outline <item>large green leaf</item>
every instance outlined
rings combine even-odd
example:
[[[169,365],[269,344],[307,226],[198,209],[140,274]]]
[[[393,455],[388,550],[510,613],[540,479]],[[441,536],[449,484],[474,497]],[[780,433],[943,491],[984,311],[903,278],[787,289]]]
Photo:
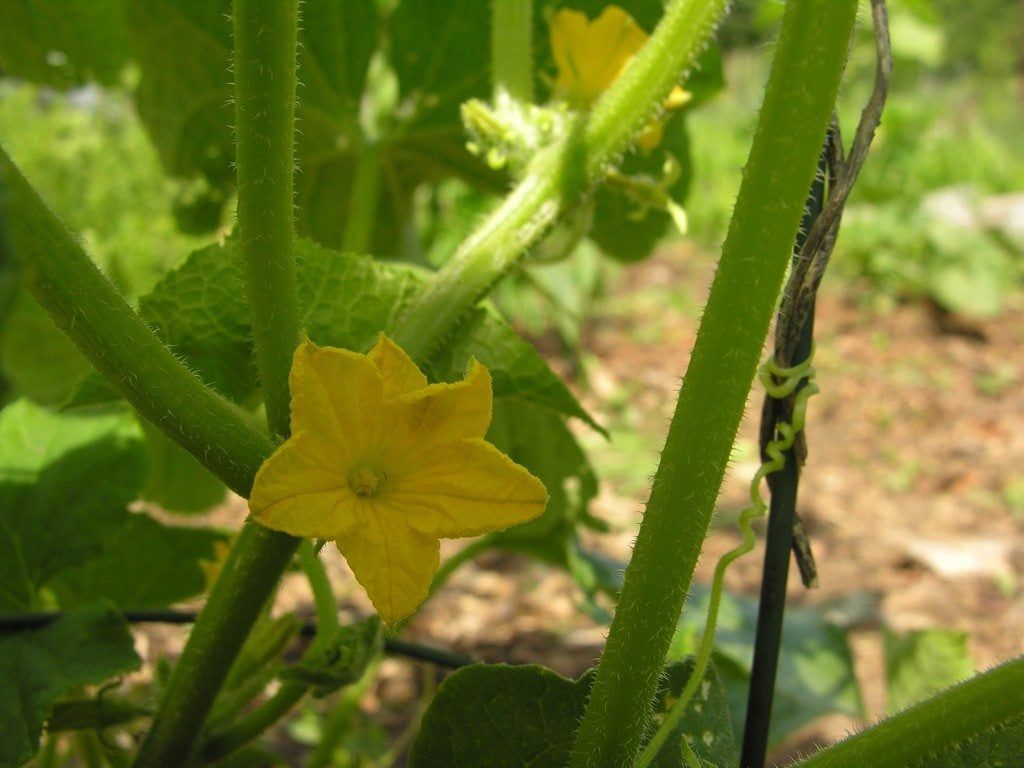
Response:
[[[791,608],[786,610],[769,741],[774,744],[800,727],[828,713],[839,712],[855,717],[863,717],[863,708],[854,672],[852,656],[845,631],[827,621],[818,611],[808,608]],[[758,608],[756,599],[740,595],[726,593],[722,599],[715,640],[716,666],[728,690],[737,732],[741,732],[744,719]],[[709,590],[705,585],[694,585],[684,610],[673,646],[673,655],[689,653],[704,628]]]
[[[346,215],[359,172],[369,182],[369,201],[360,214],[374,219],[369,245],[374,253],[395,254],[402,251],[402,235],[412,213],[412,194],[421,180],[459,175],[498,190],[501,179],[464,149],[457,101],[465,96],[486,94],[487,26],[474,26],[487,18],[485,3],[409,0],[400,4],[392,20],[393,38],[389,46],[399,83],[390,89],[385,74],[370,88],[365,87],[372,57],[381,44],[379,8],[375,0],[309,0],[303,4],[303,24],[300,32],[297,155],[297,223],[301,232],[328,246],[340,246],[345,236]],[[233,156],[230,60],[231,53],[230,0],[209,0],[186,4],[164,0],[130,0],[131,31],[142,75],[138,93],[138,109],[171,173],[184,176],[202,175],[214,188],[227,189],[233,184]],[[458,61],[460,84],[470,72],[472,89],[459,86],[450,94],[444,86]],[[409,65],[423,60],[428,69],[413,71]],[[369,168],[357,171],[359,158],[368,159]]]
[[[89,603],[101,599],[109,599],[124,608],[161,608],[203,593],[207,579],[199,562],[215,560],[214,543],[228,539],[225,534],[209,529],[165,526],[144,514],[127,514],[121,526],[106,536],[99,554],[81,565],[65,570],[54,579],[51,586],[61,606],[67,608]]]
[[[128,24],[141,74],[136,96],[137,110],[170,173],[186,177],[205,176],[214,186],[229,186],[233,181],[233,137],[231,132],[234,116],[230,85],[231,19],[231,0],[206,0],[183,3],[172,0],[128,0]]]
[[[561,768],[567,765],[577,727],[585,709],[593,675],[589,673],[573,682],[542,666],[472,665],[457,671],[445,680],[423,718],[421,729],[410,753],[410,768]],[[699,756],[715,765],[732,765],[737,759],[726,694],[711,668],[697,696],[654,762],[660,768],[680,768],[685,765],[681,756],[681,741],[685,738]],[[654,701],[654,722],[659,722],[671,708],[692,672],[692,660],[668,666]]]
[[[214,388],[236,401],[247,401],[258,392],[248,310],[238,298],[244,291],[241,264],[233,241],[196,251],[182,266],[168,275],[140,304],[140,311],[165,342]],[[314,342],[363,351],[371,347],[380,331],[390,328],[415,290],[422,284],[426,273],[421,270],[334,251],[300,240],[297,246],[299,289],[303,326]],[[432,362],[429,372],[438,379],[451,380],[462,376],[471,355],[488,367],[493,377],[496,398],[515,398],[593,423],[572,394],[531,345],[520,338],[491,308],[481,308],[468,318],[446,355]],[[101,401],[112,397],[94,378],[77,402]]]
[[[32,296],[19,285],[13,293],[11,304],[0,325],[0,372],[16,392],[43,403],[54,404],[64,401],[72,394],[92,369],[88,362]]]
[[[146,465],[140,432],[134,419],[121,409],[103,412],[57,415],[27,401],[19,401],[0,411],[0,608],[23,610],[35,606],[37,590],[61,570],[78,565],[99,553],[106,538],[123,523],[126,504],[135,499],[145,479]]]
[[[157,505],[166,511],[182,513],[197,513],[206,511],[223,501],[226,493],[226,487],[188,452],[148,422],[141,422],[146,438],[150,468],[148,480],[141,493],[142,498]]]
[[[899,711],[932,695],[938,691],[973,676],[974,668],[968,646],[968,633],[941,629],[928,629],[898,634],[888,630],[884,633],[885,662],[887,689],[887,711],[891,714]]]
[[[43,724],[50,713],[57,698],[75,688],[102,683],[110,677],[136,669],[141,662],[134,651],[132,638],[122,617],[110,607],[95,606],[66,615],[45,628],[0,637],[0,730],[0,768],[17,768],[37,752]]]
[[[126,0],[5,0],[0,5],[0,68],[8,75],[59,88],[69,88],[93,80],[107,85],[117,83],[122,69],[130,61],[131,50],[124,19]]]

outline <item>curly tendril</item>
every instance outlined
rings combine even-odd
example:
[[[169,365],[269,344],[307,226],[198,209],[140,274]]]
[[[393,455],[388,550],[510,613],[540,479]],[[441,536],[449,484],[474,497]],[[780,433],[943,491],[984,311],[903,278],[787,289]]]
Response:
[[[711,587],[709,607],[704,631],[696,657],[694,669],[680,697],[634,764],[634,768],[647,768],[658,753],[684,713],[705,674],[711,655],[726,571],[733,562],[753,550],[756,542],[756,536],[752,526],[753,521],[764,517],[768,510],[760,492],[760,484],[765,477],[782,469],[786,461],[785,452],[792,448],[795,438],[804,429],[808,399],[820,390],[814,382],[815,370],[812,365],[813,351],[808,359],[797,365],[786,368],[780,367],[774,357],[767,359],[760,367],[759,378],[767,393],[773,398],[781,400],[795,394],[791,422],[779,422],[776,426],[777,438],[769,443],[765,450],[767,458],[755,473],[750,485],[750,505],[740,514],[738,522],[742,537],[741,543],[721,557],[716,566]],[[802,380],[806,384],[797,391]]]

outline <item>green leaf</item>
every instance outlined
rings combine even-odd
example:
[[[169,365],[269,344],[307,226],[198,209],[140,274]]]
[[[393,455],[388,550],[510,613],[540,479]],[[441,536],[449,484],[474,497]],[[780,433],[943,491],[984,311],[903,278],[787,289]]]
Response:
[[[125,24],[125,0],[6,0],[0,6],[0,68],[7,75],[58,88],[69,88],[93,81],[108,85],[116,84],[132,53]]]
[[[199,595],[206,587],[206,578],[199,562],[215,560],[214,543],[228,540],[225,534],[210,529],[165,526],[144,514],[127,514],[120,528],[106,535],[100,554],[82,565],[68,569],[59,575],[51,585],[62,607],[73,607],[106,598],[123,608],[160,608]]]
[[[669,739],[658,754],[653,763],[657,768],[679,768],[685,765],[679,742],[684,738],[699,757],[717,766],[732,766],[739,762],[739,753],[733,729],[729,700],[726,690],[712,665],[706,673],[704,681],[675,730],[675,736]],[[654,705],[653,723],[656,728],[671,710],[693,673],[694,660],[690,658],[684,661],[671,664],[665,670]]]
[[[64,401],[74,393],[79,385],[92,369],[89,363],[37,302],[27,291],[19,288],[13,292],[12,304],[0,327],[0,372],[11,384],[15,392],[46,404],[56,404]]]
[[[529,768],[567,765],[577,726],[585,708],[589,690],[589,677],[579,681],[569,680],[542,666],[473,665],[458,670],[444,680],[424,716],[419,734],[410,751],[409,768]]]
[[[887,629],[884,633],[885,661],[887,689],[887,713],[895,713],[947,687],[972,676],[974,669],[968,647],[968,633],[937,629],[930,629],[897,634]]]
[[[142,498],[157,505],[166,511],[182,513],[197,513],[204,512],[223,501],[226,493],[225,485],[214,476],[190,454],[148,422],[142,421],[142,427],[145,434],[150,468],[148,481],[142,492]]]
[[[421,729],[410,753],[410,768],[558,768],[567,764],[577,728],[584,711],[592,682],[592,672],[575,681],[564,678],[547,668],[535,665],[516,666],[479,664],[459,669],[445,680],[423,718]],[[691,706],[653,763],[661,768],[683,768],[679,745],[684,737],[700,757],[720,766],[735,763],[737,756],[725,690],[710,669],[695,706]],[[668,712],[692,672],[692,661],[668,666],[655,699],[654,725]]]
[[[231,132],[234,116],[230,85],[231,19],[230,0],[182,3],[174,0],[128,0],[128,27],[142,76],[135,96],[139,115],[157,149],[166,168],[173,174],[185,177],[204,176],[215,186],[224,187],[233,184],[233,137]]]
[[[413,103],[405,107],[413,114],[411,124],[460,125],[459,111],[461,103],[473,97],[488,94],[490,7],[476,0],[401,0],[391,19],[391,35],[390,58],[398,77],[402,93]]]
[[[513,331],[493,306],[486,304],[473,310],[469,317],[447,341],[445,351],[432,361],[431,367],[436,380],[453,381],[463,377],[471,359],[475,358],[487,367],[492,374],[495,396],[541,404],[556,412],[581,419],[606,437],[605,431],[582,407],[560,378],[554,375],[546,362],[531,344]]]
[[[373,87],[366,88],[371,59],[381,44],[379,5],[373,0],[309,0],[303,4],[303,23],[300,32],[297,155],[297,225],[300,232],[327,246],[340,246],[344,239],[346,219],[357,175],[357,162],[371,153],[370,176],[378,191],[362,214],[373,219],[371,251],[397,255],[412,212],[412,195],[420,181],[457,175],[493,189],[501,189],[500,177],[465,151],[457,101],[465,94],[486,94],[487,26],[473,26],[488,17],[485,3],[408,0],[400,4],[392,19],[393,41],[386,47],[395,56],[398,84],[389,84],[382,66]],[[187,177],[202,175],[212,187],[227,190],[233,185],[233,157],[230,58],[230,0],[185,4],[163,0],[131,0],[130,25],[142,75],[137,98],[139,111],[170,173]],[[427,70],[412,70],[406,65],[422,57],[429,58]],[[452,73],[457,62],[459,78],[444,80]],[[369,109],[360,109],[366,91]],[[441,85],[458,83],[452,92]],[[389,93],[401,85],[402,93]]]
[[[134,651],[132,639],[125,622],[118,612],[107,606],[94,606],[68,614],[46,627],[0,638],[0,723],[0,768],[16,768],[36,754],[43,725],[59,696],[80,686],[99,684],[111,677],[139,668],[140,660]]]
[[[495,400],[493,416],[487,439],[518,463],[526,467],[544,483],[549,495],[544,513],[537,519],[488,536],[483,540],[495,548],[522,553],[565,569],[570,573],[591,600],[601,584],[580,546],[578,529],[580,524],[603,531],[603,523],[589,515],[589,503],[597,495],[597,480],[582,449],[557,413],[514,399]]]
[[[38,589],[63,570],[81,564],[100,552],[105,540],[124,523],[125,505],[136,498],[145,478],[146,464],[139,430],[133,417],[123,410],[57,415],[27,401],[19,401],[0,411],[0,608],[23,610],[36,606]]]
[[[773,745],[793,731],[825,714],[839,712],[855,717],[863,717],[863,708],[854,672],[852,656],[845,631],[826,621],[818,611],[807,608],[793,608],[786,610],[769,741]],[[718,671],[729,692],[736,732],[741,732],[744,719],[758,608],[756,598],[726,593],[722,599],[715,640],[715,658]],[[694,585],[682,615],[670,657],[678,657],[690,652],[704,628],[709,590],[705,585]]]
[[[316,697],[323,697],[357,681],[362,677],[368,666],[380,652],[383,646],[383,637],[379,618],[375,616],[341,627],[330,638],[318,638],[308,655],[299,662],[283,671],[281,678],[299,680],[311,686]]]
[[[619,261],[630,263],[647,258],[673,225],[671,217],[666,211],[655,207],[646,207],[640,198],[616,185],[602,185],[595,194],[594,224],[590,236],[606,254]],[[654,184],[663,184],[665,162],[674,162],[677,166],[677,178],[666,190],[670,198],[677,204],[683,204],[688,194],[692,172],[689,137],[685,113],[679,113],[671,116],[665,126],[665,134],[661,143],[652,150],[638,149],[626,156],[621,167],[621,173],[628,177],[638,177]]]
[[[243,290],[243,276],[233,240],[194,252],[183,265],[169,274],[140,304],[140,312],[162,338],[211,386],[239,403],[251,400],[258,390],[248,312],[237,297]],[[427,275],[419,269],[326,249],[306,240],[297,243],[299,295],[305,330],[314,342],[361,351],[369,349],[380,332],[392,326],[406,303]],[[462,376],[472,355],[488,366],[494,380],[495,398],[511,397],[594,423],[565,385],[532,346],[520,338],[491,307],[476,310],[453,339],[453,347],[428,370],[436,377],[449,380]],[[111,397],[94,377],[76,405]]]
[[[1024,764],[1024,718],[1017,718],[1002,726],[985,732],[973,740],[950,750],[931,755],[916,764],[910,768],[1013,768]]]

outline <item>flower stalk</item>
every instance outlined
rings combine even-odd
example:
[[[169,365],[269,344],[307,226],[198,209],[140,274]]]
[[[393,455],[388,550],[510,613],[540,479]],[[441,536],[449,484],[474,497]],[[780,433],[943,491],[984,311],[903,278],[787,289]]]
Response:
[[[597,101],[592,112],[578,121],[563,140],[539,152],[527,168],[520,183],[462,244],[450,261],[431,278],[389,332],[417,363],[427,362],[459,322],[552,226],[560,214],[570,209],[625,152],[705,46],[714,24],[727,6],[727,0],[670,0],[661,22],[628,68]]]
[[[294,139],[297,68],[298,0],[234,0],[235,86],[238,185],[237,230],[244,266],[256,353],[271,434],[286,438],[289,432],[289,405],[288,380],[292,355],[298,343],[300,326],[294,248]]]

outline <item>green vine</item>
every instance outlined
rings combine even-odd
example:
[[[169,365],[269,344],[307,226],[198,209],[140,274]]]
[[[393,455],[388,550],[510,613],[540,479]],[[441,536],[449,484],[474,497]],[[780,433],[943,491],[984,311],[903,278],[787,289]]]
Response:
[[[298,0],[234,0],[233,10],[235,53],[234,62],[238,177],[237,234],[245,268],[248,302],[251,314],[255,348],[271,434],[284,438],[289,435],[290,421],[289,374],[300,328],[294,248],[294,144],[298,11]]]
[[[462,244],[450,261],[432,276],[389,333],[415,361],[428,361],[459,322],[552,226],[560,215],[573,207],[616,163],[706,44],[714,24],[727,6],[727,0],[669,0],[661,22],[626,71],[604,92],[589,115],[582,116],[570,129],[565,139],[537,153],[517,186]]]
[[[800,768],[903,768],[916,765],[926,758],[970,741],[986,731],[1024,715],[1024,657],[1003,664],[949,689],[824,750],[796,764]]]
[[[778,400],[789,398],[803,380],[807,384],[795,395],[791,422],[779,422],[776,426],[778,437],[765,448],[765,454],[770,458],[759,467],[750,484],[750,506],[741,512],[738,522],[742,537],[741,543],[720,558],[714,571],[705,628],[697,653],[693,672],[677,701],[635,763],[635,768],[648,768],[685,712],[693,696],[703,679],[713,650],[715,630],[723,591],[726,572],[733,562],[753,550],[756,543],[756,536],[752,526],[753,521],[764,517],[768,510],[760,492],[761,483],[770,474],[782,470],[786,463],[785,453],[791,449],[798,434],[804,429],[808,399],[819,391],[817,385],[813,383],[814,373],[810,358],[793,367],[781,368],[773,357],[761,366],[760,379],[769,396]]]
[[[570,762],[571,768],[616,768],[633,763],[648,724],[652,700],[703,542],[775,305],[843,71],[856,13],[856,0],[805,0],[787,4],[761,113],[733,217],[674,414],[608,639]]]

